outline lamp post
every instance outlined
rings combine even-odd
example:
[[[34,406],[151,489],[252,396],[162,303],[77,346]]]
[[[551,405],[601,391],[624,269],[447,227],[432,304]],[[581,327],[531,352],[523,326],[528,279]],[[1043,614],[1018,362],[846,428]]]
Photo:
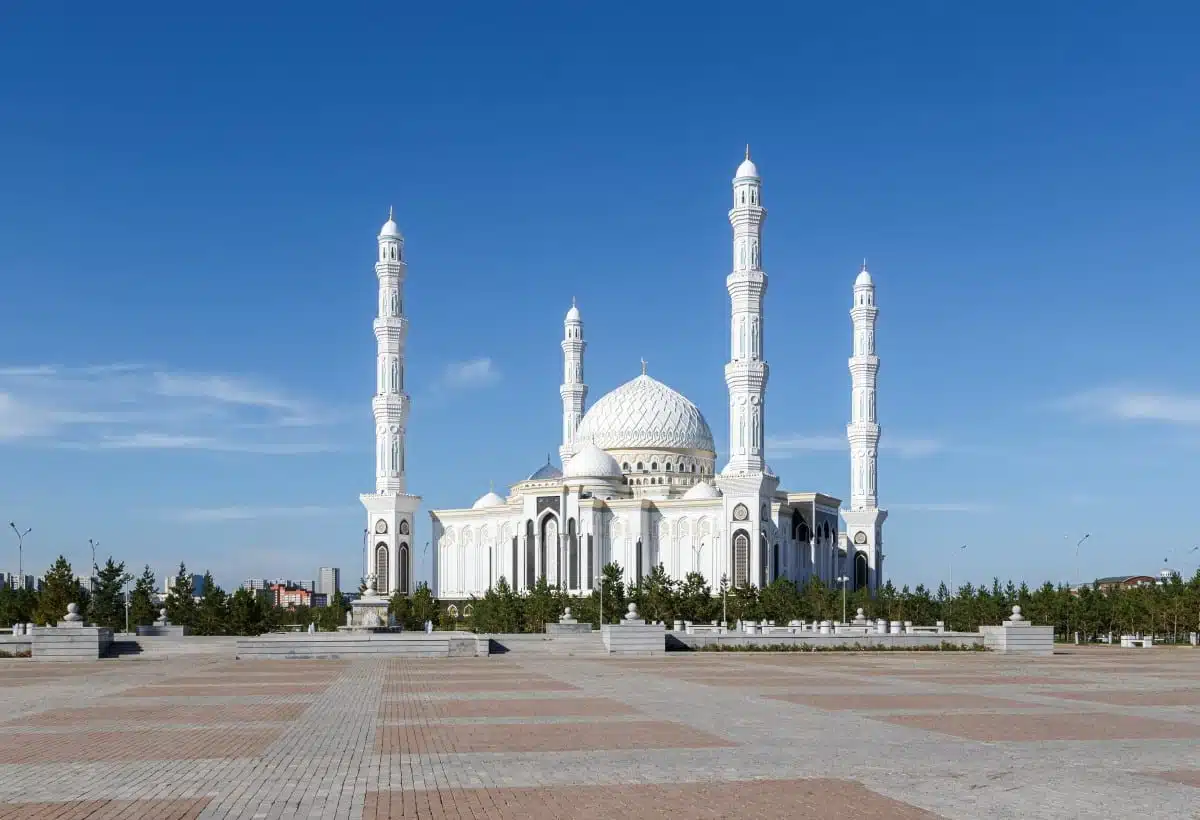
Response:
[[[849,580],[848,576],[843,575],[837,577],[836,581],[842,585],[843,589],[843,614],[842,625],[846,624],[847,614],[847,584]]]
[[[598,622],[601,627],[603,623],[603,575],[595,575],[595,581],[598,585],[599,589],[599,611]]]
[[[129,625],[130,617],[131,601],[127,590],[126,595],[125,602],[124,602],[126,614],[126,634],[129,634]]]
[[[96,580],[98,573],[98,567],[96,561],[96,549],[99,543],[89,537],[88,542],[91,549],[92,567],[92,573],[91,588],[89,592],[94,591]]]
[[[18,540],[19,566],[18,564],[18,585],[20,589],[24,590],[25,586],[25,581],[23,573],[23,538],[31,532],[31,528],[27,528],[22,532],[14,523],[10,521],[10,526],[17,536]]]
[[[1090,537],[1090,533],[1085,533],[1077,542],[1075,546],[1075,570],[1077,579],[1079,579],[1079,551],[1082,544]],[[1077,582],[1082,584],[1081,580]]]
[[[365,579],[368,572],[368,550],[369,528],[364,528],[363,533],[363,562],[362,566],[363,570],[363,578]]]

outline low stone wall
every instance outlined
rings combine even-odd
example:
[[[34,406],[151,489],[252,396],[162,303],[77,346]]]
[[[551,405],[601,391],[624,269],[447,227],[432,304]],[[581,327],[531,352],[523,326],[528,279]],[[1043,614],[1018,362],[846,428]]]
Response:
[[[623,623],[621,624],[605,624],[601,626],[601,636],[605,647],[609,654],[640,655],[648,655],[663,654],[666,649],[666,633],[663,625],[638,623],[633,624]]]
[[[1015,653],[1041,655],[1052,655],[1054,647],[1053,626],[1035,626],[1025,623],[1015,627],[1007,624],[999,626],[981,626],[980,630],[983,636],[985,646],[991,650],[1001,653]]]
[[[113,641],[113,631],[107,628],[60,623],[57,627],[36,627],[32,639],[32,656],[35,661],[44,662],[71,662],[97,660],[107,652]]]
[[[13,655],[29,653],[32,651],[32,637],[23,635],[8,635],[0,635],[0,651]]]
[[[139,637],[183,637],[189,635],[189,628],[185,626],[165,625],[156,625],[144,625],[136,627],[136,635]]]
[[[350,659],[369,656],[393,656],[413,659],[487,656],[489,646],[487,638],[464,632],[435,632],[430,633],[418,632],[303,633],[273,634],[254,637],[238,638],[236,646],[236,658],[264,660],[279,659]]]
[[[590,623],[547,623],[545,626],[545,633],[552,636],[560,634],[588,634],[592,632],[593,628]]]
[[[971,649],[985,645],[983,635],[976,633],[961,633],[947,632],[940,634],[894,634],[858,636],[823,634],[785,635],[750,635],[742,633],[730,633],[723,635],[688,635],[684,633],[670,633],[667,637],[667,648],[673,650],[699,650],[705,647],[741,648],[772,647],[823,649],[908,649],[939,648],[945,642],[961,648]]]

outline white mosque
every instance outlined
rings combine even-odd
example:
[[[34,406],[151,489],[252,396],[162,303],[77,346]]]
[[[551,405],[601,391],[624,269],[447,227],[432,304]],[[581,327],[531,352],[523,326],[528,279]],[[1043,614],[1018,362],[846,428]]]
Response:
[[[877,507],[877,447],[881,431],[876,418],[875,292],[865,264],[853,284],[853,333],[851,422],[847,427],[851,456],[851,502],[848,511],[831,494],[780,490],[778,477],[765,461],[767,366],[763,342],[763,298],[768,280],[762,266],[762,180],[748,150],[733,179],[733,270],[725,280],[731,303],[731,350],[724,371],[729,398],[729,460],[719,471],[713,434],[702,412],[682,394],[643,372],[586,407],[584,327],[580,310],[573,303],[564,320],[561,469],[548,463],[511,487],[507,497],[489,491],[468,508],[432,510],[433,593],[445,602],[480,597],[503,576],[518,592],[531,588],[540,576],[576,595],[591,592],[604,565],[616,561],[623,569],[626,583],[635,583],[659,563],[673,579],[698,571],[715,589],[724,578],[731,584],[764,586],[781,577],[802,583],[815,576],[832,585],[845,576],[852,588],[876,588],[882,577],[882,527],[888,512]],[[373,325],[378,342],[377,392],[373,400],[377,445],[376,492],[362,495],[372,539],[367,568],[381,594],[413,591],[412,525],[420,498],[406,493],[404,449],[409,400],[403,386],[406,325],[402,293],[406,264],[401,233],[390,215],[378,237],[379,314]],[[839,511],[847,530],[839,533]]]

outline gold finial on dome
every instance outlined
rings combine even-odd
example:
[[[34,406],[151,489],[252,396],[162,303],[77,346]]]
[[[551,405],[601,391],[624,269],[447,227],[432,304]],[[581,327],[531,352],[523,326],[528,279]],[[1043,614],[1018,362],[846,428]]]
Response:
[[[745,149],[745,158],[746,160],[750,160],[750,148],[748,143],[747,142]]]
[[[639,361],[641,362],[642,376],[646,375],[647,367],[647,361],[643,358]]]

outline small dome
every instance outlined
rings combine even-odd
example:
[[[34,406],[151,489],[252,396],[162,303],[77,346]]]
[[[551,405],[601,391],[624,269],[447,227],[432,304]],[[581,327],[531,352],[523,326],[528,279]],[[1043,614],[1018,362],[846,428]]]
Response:
[[[855,287],[873,285],[873,280],[867,268],[865,260],[864,261],[862,267],[855,281]]]
[[[505,499],[493,491],[490,491],[482,496],[472,505],[472,509],[482,509],[506,505]]]
[[[577,322],[581,321],[581,314],[577,307],[573,302],[572,306],[567,313],[565,319],[566,322]]]
[[[620,466],[614,458],[589,441],[584,443],[568,462],[565,471],[565,476],[569,478],[596,478],[621,479],[623,475]]]
[[[717,489],[707,482],[701,481],[689,489],[682,497],[684,500],[707,499],[716,499],[721,497],[720,493]]]
[[[379,238],[388,238],[403,239],[402,235],[394,218],[393,211],[389,207],[389,218],[383,225],[380,231]]]
[[[736,172],[736,178],[742,178],[747,177],[758,178],[759,176],[755,163],[747,158],[739,166]]]
[[[529,476],[526,480],[532,481],[558,479],[564,477],[561,470],[548,461],[548,462]]]

